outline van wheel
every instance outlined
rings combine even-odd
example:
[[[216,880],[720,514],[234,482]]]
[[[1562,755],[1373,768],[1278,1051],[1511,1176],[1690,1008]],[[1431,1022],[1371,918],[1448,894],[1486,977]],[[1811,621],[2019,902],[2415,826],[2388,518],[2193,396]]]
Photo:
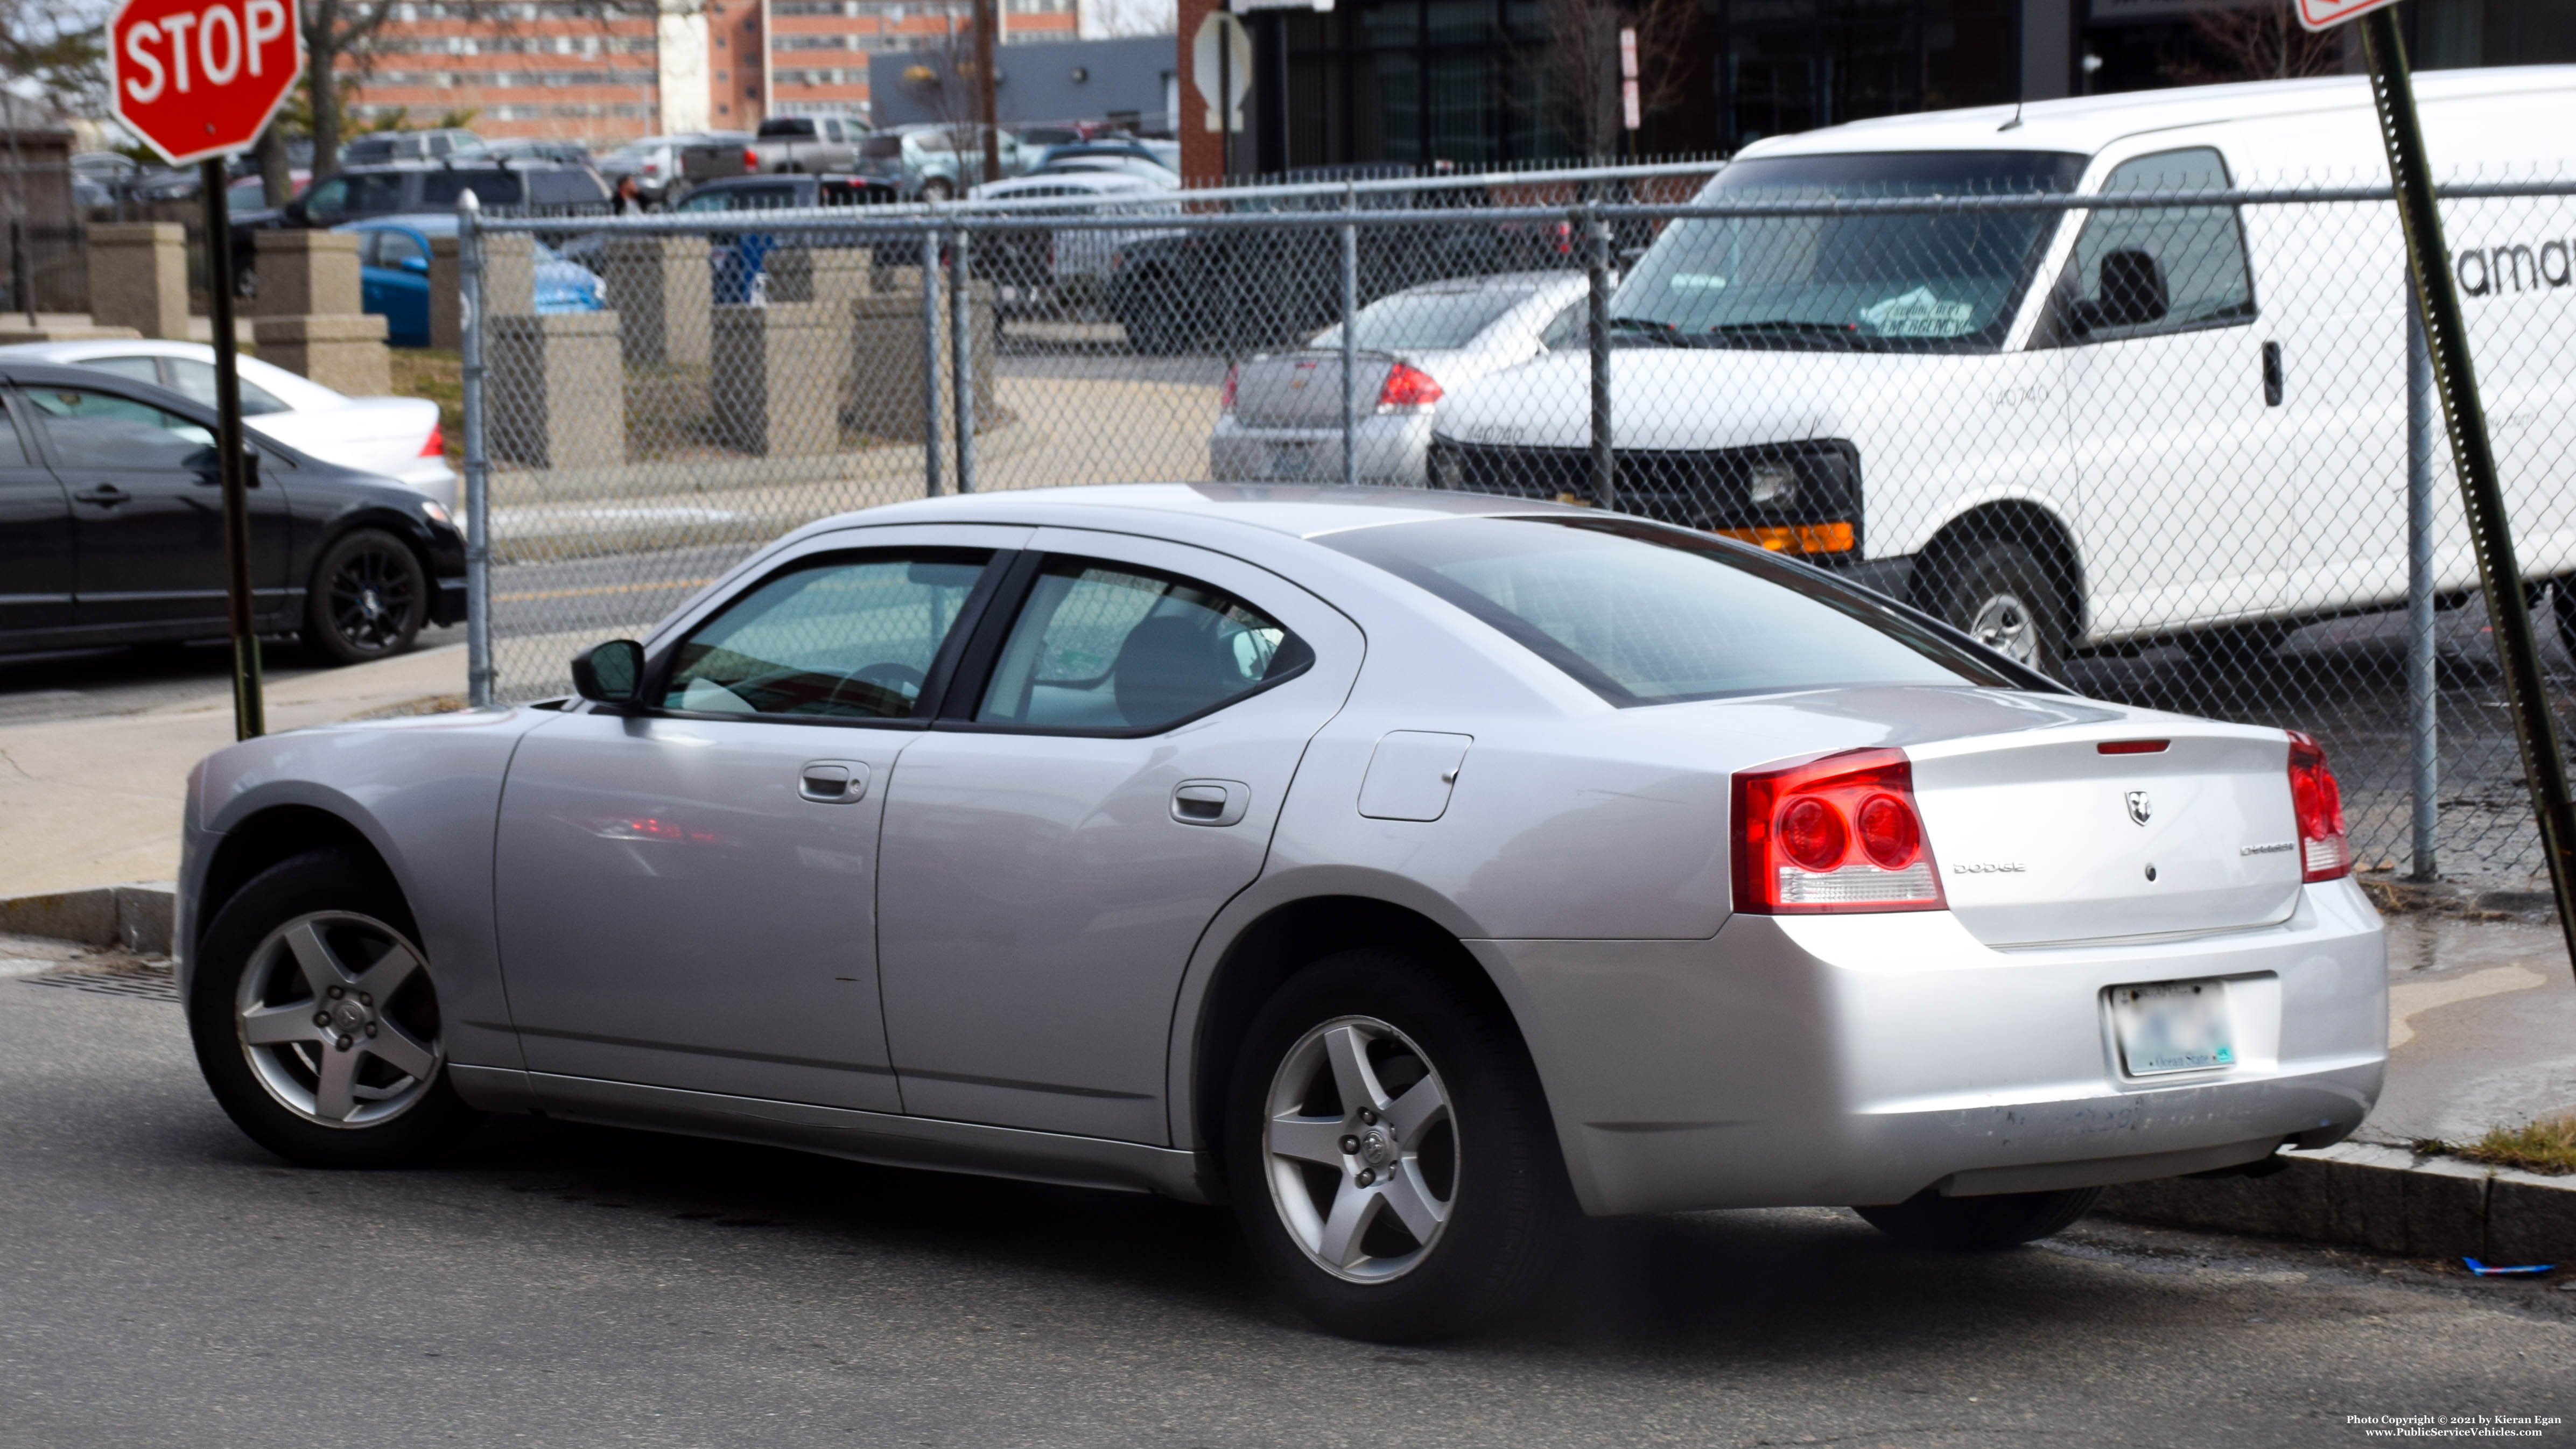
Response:
[[[2014,542],[1972,539],[1951,548],[1936,565],[1930,584],[1931,612],[1988,646],[2030,668],[2054,676],[2063,665],[2066,647],[2065,622],[2070,615],[2058,584],[2029,548]]]
[[[1539,1286],[1579,1217],[1535,1072],[1511,1024],[1502,1014],[1401,952],[1363,948],[1327,957],[1283,985],[1254,1023],[1236,1067],[1225,1125],[1227,1175],[1239,1225],[1268,1278],[1299,1311],[1331,1332],[1379,1342],[1410,1342],[1448,1335],[1511,1309]]]
[[[195,1055],[217,1102],[246,1134],[277,1155],[311,1166],[369,1168],[403,1165],[422,1159],[475,1118],[448,1081],[436,984],[399,896],[375,873],[338,851],[300,854],[261,873],[234,895],[210,923],[193,958],[186,1006]]]
[[[1956,1251],[1981,1251],[2005,1248],[2049,1237],[2073,1224],[2094,1206],[2104,1190],[2098,1187],[2060,1191],[1944,1198],[1929,1189],[1900,1204],[1857,1206],[1854,1211],[1876,1228],[1911,1247]]]

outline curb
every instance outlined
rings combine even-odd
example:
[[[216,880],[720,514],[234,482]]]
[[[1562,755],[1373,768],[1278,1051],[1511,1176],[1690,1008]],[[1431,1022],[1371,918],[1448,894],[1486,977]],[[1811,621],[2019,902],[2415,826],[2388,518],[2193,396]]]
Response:
[[[123,947],[140,954],[169,955],[172,946],[175,894],[173,882],[143,882],[0,899],[0,932]]]
[[[2376,907],[2386,915],[2422,912],[2490,919],[2508,918],[2555,923],[2555,895],[2545,890],[2482,889],[2451,881],[2418,882],[2391,875],[2356,874],[2355,878]]]
[[[2282,1151],[2287,1167],[2262,1178],[2173,1178],[2108,1188],[2098,1210],[2133,1220],[2363,1247],[2412,1257],[2475,1258],[2495,1265],[2576,1264],[2576,1176],[2552,1177],[2511,1168],[2493,1168],[2446,1156],[2420,1156],[2407,1148],[2345,1143],[2315,1151]]]

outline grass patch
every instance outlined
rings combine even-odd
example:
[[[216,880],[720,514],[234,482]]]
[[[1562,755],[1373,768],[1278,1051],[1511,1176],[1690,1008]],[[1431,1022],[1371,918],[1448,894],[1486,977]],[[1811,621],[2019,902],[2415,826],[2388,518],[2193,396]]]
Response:
[[[2494,1165],[2512,1167],[2549,1175],[2576,1173],[2576,1113],[2530,1123],[2518,1128],[2493,1128],[2476,1143],[2454,1149],[2458,1156]]]
[[[397,395],[430,399],[439,405],[445,457],[452,466],[461,466],[463,430],[462,409],[461,354],[455,350],[404,348],[390,349],[392,391]]]

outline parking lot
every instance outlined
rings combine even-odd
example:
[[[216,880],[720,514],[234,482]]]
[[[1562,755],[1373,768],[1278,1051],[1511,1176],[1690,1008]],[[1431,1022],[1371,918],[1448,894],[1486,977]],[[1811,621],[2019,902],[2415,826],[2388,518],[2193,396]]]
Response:
[[[323,1173],[289,1168],[243,1139],[204,1093],[172,1003],[0,979],[0,1255],[15,1266],[0,1308],[0,1379],[12,1384],[0,1445],[338,1444],[1499,1445],[2338,1445],[2364,1442],[2351,1414],[2566,1414],[2576,1295],[2545,1284],[2481,1283],[2420,1263],[2092,1220],[2046,1245],[1969,1258],[1907,1252],[1837,1209],[1744,1212],[1596,1223],[1539,1309],[1445,1347],[1389,1349],[1319,1335],[1265,1295],[1225,1214],[1151,1198],[893,1170],[758,1149],[526,1119],[493,1122],[443,1166],[409,1172]]]

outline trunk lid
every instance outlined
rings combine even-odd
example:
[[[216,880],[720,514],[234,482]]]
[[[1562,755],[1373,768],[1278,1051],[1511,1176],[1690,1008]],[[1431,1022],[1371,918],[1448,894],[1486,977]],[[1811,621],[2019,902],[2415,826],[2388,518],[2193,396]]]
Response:
[[[1908,745],[1918,804],[1951,911],[1971,933],[1992,946],[2026,946],[2207,933],[2277,923],[2295,909],[2303,878],[2287,774],[2287,741],[2276,731],[2192,721],[2130,721],[2116,724]],[[2104,745],[2163,740],[2162,750],[2104,753]]]
[[[1340,387],[1343,371],[1341,354],[1337,351],[1298,351],[1254,358],[1237,365],[1236,417],[1241,426],[1261,428],[1339,428],[1343,414]],[[1388,354],[1362,351],[1358,358],[1353,390],[1361,417],[1373,415],[1388,374],[1397,359]]]

